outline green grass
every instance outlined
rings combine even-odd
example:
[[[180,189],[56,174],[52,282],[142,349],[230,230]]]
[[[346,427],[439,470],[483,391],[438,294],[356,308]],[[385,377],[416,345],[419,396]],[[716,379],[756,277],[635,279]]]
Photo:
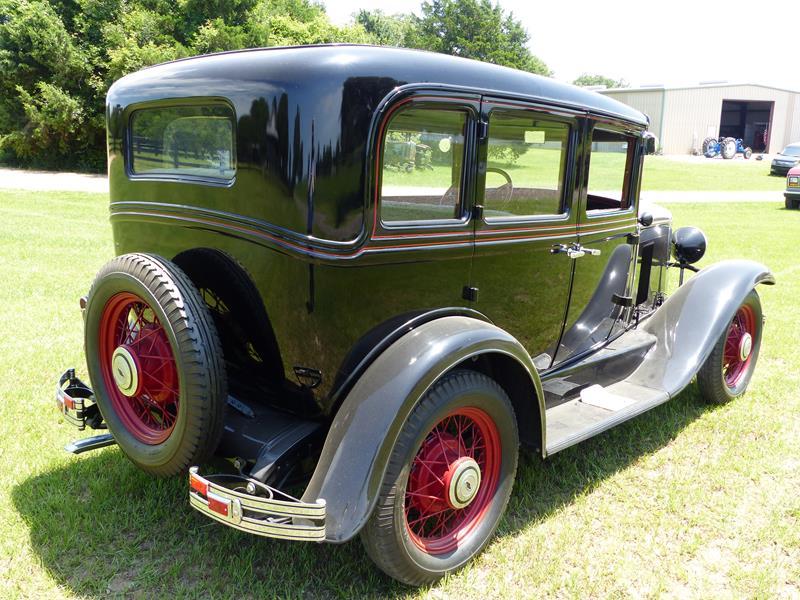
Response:
[[[724,258],[752,257],[772,267],[779,285],[760,289],[767,320],[759,366],[746,396],[724,407],[712,408],[702,405],[693,386],[668,404],[544,462],[524,455],[509,509],[498,536],[481,556],[464,570],[427,590],[409,590],[387,579],[372,567],[357,541],[339,547],[257,539],[214,524],[188,508],[185,479],[154,480],[139,472],[114,447],[77,457],[63,453],[62,446],[78,435],[72,427],[58,422],[53,399],[55,378],[69,365],[85,373],[78,296],[85,294],[95,272],[113,255],[105,195],[0,191],[0,272],[3,276],[0,307],[0,504],[0,598],[102,597],[109,594],[136,597],[325,597],[382,596],[482,598],[487,597],[798,597],[800,590],[800,374],[797,355],[797,300],[800,296],[800,270],[796,257],[800,211],[788,212],[776,203],[672,206],[677,225],[696,224],[707,232],[711,248],[702,265]]]
[[[661,156],[647,156],[645,162],[642,191],[782,191],[785,187],[785,177],[770,176],[770,161],[706,159],[698,162],[689,162]],[[553,174],[557,172],[557,161],[552,161],[553,149],[526,152],[512,165],[497,165],[509,173],[515,186],[528,187],[555,188],[557,181]],[[410,172],[386,171],[384,177],[384,185],[447,188],[450,180],[450,167],[435,166],[430,170],[422,169]],[[591,184],[593,190],[618,189],[624,155],[616,153],[600,153],[595,156]],[[489,173],[487,182],[488,186],[500,186],[504,181],[500,175]]]

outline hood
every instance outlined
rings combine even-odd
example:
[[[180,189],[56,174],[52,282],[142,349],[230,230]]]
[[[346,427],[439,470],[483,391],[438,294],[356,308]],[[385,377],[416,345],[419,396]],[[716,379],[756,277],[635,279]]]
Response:
[[[787,176],[800,176],[800,165],[794,167],[788,171]]]

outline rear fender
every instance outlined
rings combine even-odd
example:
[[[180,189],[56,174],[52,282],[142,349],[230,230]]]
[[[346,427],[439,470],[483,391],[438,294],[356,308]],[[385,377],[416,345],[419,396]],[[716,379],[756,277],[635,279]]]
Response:
[[[628,377],[627,381],[656,389],[663,389],[673,396],[687,386],[711,353],[718,340],[722,336],[739,307],[750,292],[759,284],[775,284],[774,277],[767,267],[757,262],[745,260],[728,260],[717,263],[702,270],[680,287],[643,325],[644,330],[656,336],[657,342],[640,366]]]
[[[504,354],[516,360],[529,375],[537,396],[540,414],[544,414],[540,379],[529,355],[514,337],[492,324],[464,316],[448,316],[424,324],[405,335],[380,354],[357,381],[342,403],[334,419],[325,442],[320,459],[303,498],[325,499],[327,508],[326,539],[333,542],[343,542],[353,537],[366,522],[375,505],[393,447],[403,425],[416,403],[440,377],[461,362],[485,353]]]

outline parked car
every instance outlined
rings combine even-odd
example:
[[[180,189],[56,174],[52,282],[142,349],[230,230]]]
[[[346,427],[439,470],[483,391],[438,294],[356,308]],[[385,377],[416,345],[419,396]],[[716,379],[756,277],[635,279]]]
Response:
[[[673,230],[670,213],[656,207],[640,212],[639,195],[644,155],[655,151],[646,116],[611,98],[531,74],[445,55],[400,49],[339,45],[230,52],[162,64],[124,77],[109,89],[107,105],[111,224],[117,256],[100,270],[82,302],[89,387],[68,370],[61,378],[56,396],[66,419],[82,427],[107,428],[111,433],[77,441],[69,449],[79,452],[114,443],[137,466],[156,477],[190,472],[187,496],[192,507],[221,524],[249,533],[291,540],[344,542],[360,535],[368,553],[387,574],[409,584],[425,584],[461,567],[489,543],[512,492],[521,444],[546,458],[671,399],[696,377],[702,397],[717,404],[744,394],[758,358],[763,322],[757,285],[775,282],[766,266],[747,260],[722,261],[698,271],[707,240],[695,227]],[[229,459],[229,472],[210,476],[203,466],[213,455]],[[667,298],[667,281],[676,270],[697,272]],[[213,536],[205,527],[192,535]]]
[[[787,146],[772,160],[770,172],[771,174],[786,175],[791,168],[800,163],[800,143],[794,143]]]
[[[787,174],[787,182],[785,194],[785,205],[787,209],[795,209],[800,208],[800,166],[796,166],[789,170]]]

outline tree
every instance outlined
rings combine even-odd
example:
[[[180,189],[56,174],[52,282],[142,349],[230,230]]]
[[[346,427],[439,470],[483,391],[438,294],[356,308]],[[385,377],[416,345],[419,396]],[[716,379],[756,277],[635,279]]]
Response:
[[[545,75],[551,75],[551,71],[543,61],[531,53],[527,46],[530,37],[524,27],[510,12],[506,14],[499,4],[493,4],[488,0],[433,0],[423,2],[421,8],[422,16],[414,19],[415,29],[409,37],[408,46],[489,62]]]
[[[584,73],[573,81],[573,84],[581,87],[604,86],[609,89],[614,88],[626,88],[630,86],[627,81],[623,79],[617,80],[598,74],[590,74]]]
[[[105,166],[104,101],[110,84],[124,75],[150,65],[197,54],[250,47],[338,42],[370,42],[375,39],[358,23],[342,27],[331,24],[321,4],[308,0],[117,0],[0,0],[0,159],[18,164],[101,171]]]
[[[361,9],[355,15],[355,22],[363,27],[377,45],[388,46],[409,47],[411,36],[414,26],[414,21],[412,15],[406,14],[387,15],[378,9],[372,11]]]

